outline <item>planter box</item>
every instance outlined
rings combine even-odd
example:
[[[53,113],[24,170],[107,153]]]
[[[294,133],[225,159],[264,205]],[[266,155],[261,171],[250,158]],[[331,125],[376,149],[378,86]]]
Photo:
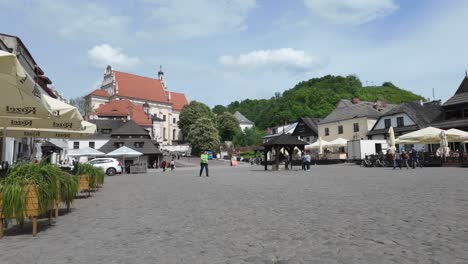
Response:
[[[78,193],[83,192],[83,191],[88,193],[88,198],[90,195],[90,190],[91,192],[90,183],[90,177],[87,175],[79,175],[81,176],[77,176],[78,182]]]
[[[24,212],[23,211],[24,217],[32,218],[33,230],[33,236],[35,237],[37,233],[37,219],[40,214],[39,201],[37,191],[35,187],[33,186],[27,186],[26,189],[27,189],[26,200],[26,208]],[[0,193],[0,238],[4,237],[3,236],[3,222],[4,216],[2,211],[3,209],[3,205],[2,196]],[[11,216],[9,217],[11,218],[15,218],[15,215]],[[51,218],[49,218],[49,222],[51,222]]]

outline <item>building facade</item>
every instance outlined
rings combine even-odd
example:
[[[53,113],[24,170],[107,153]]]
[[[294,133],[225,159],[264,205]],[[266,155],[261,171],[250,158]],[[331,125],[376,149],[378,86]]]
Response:
[[[299,118],[296,126],[292,134],[290,135],[295,136],[296,136],[301,140],[306,142],[310,144],[315,142],[318,138],[318,125],[321,119],[317,118],[301,117],[303,118]]]
[[[152,139],[157,141],[162,145],[175,145],[183,142],[182,134],[178,126],[179,116],[182,109],[188,102],[186,96],[181,93],[173,92],[168,90],[162,69],[158,73],[158,78],[150,78],[113,70],[111,66],[107,66],[100,89],[94,91],[86,96],[86,99],[89,113],[93,113],[101,107],[116,100],[127,100],[139,107],[143,107],[145,112],[148,116],[150,122],[156,120],[152,125]]]
[[[415,101],[401,104],[379,117],[376,123],[368,134],[368,139],[387,139],[388,135],[388,131],[391,126],[394,129],[395,137],[427,127],[442,114],[442,107],[440,101],[436,101],[425,103],[421,101]]]
[[[247,128],[249,129],[253,127],[254,125],[254,123],[247,118],[238,111],[237,110],[234,114],[234,117],[239,121],[239,125],[242,131],[243,131]]]
[[[354,140],[367,139],[367,134],[375,124],[380,116],[384,113],[392,109],[395,105],[386,104],[382,102],[371,102],[361,101],[357,98],[353,98],[352,100],[346,100],[344,99],[339,101],[335,110],[331,112],[328,116],[321,121],[318,127],[319,135],[324,141],[332,141],[338,138],[342,138],[348,140]]]

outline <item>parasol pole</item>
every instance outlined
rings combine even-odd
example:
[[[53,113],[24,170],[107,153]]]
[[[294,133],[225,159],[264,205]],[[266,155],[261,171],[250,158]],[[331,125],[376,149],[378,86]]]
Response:
[[[6,157],[6,152],[5,154],[6,150],[6,126],[3,127],[2,140],[2,152],[1,161],[5,161]]]

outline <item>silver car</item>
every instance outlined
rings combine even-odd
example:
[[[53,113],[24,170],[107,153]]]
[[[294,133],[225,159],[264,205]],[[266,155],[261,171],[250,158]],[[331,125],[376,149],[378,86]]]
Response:
[[[122,165],[120,161],[114,158],[97,158],[87,162],[95,167],[102,168],[104,172],[109,176],[113,176],[113,175],[122,173]]]

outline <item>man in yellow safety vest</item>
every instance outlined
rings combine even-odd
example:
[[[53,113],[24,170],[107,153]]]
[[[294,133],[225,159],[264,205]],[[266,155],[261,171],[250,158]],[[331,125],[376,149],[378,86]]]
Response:
[[[208,162],[208,152],[206,151],[204,151],[201,155],[200,171],[199,175],[201,178],[202,174],[204,168],[206,172],[206,177],[209,177]]]

